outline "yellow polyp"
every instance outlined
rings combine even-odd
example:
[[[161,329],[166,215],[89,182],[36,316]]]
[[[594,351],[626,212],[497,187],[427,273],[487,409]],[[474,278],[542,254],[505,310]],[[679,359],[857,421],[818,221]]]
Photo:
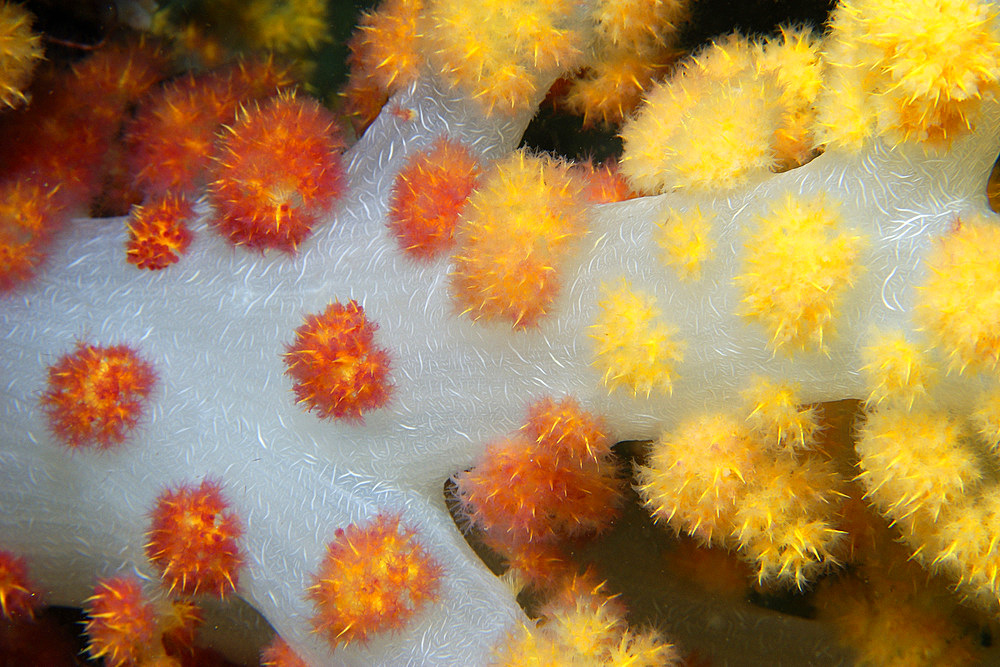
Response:
[[[664,210],[657,224],[656,240],[662,251],[662,261],[676,272],[678,278],[684,281],[695,281],[700,279],[704,263],[710,259],[716,245],[712,232],[712,221],[715,216],[705,216],[698,207],[684,211],[668,208]]]
[[[734,279],[742,294],[740,314],[763,327],[769,338],[767,345],[772,351],[806,350],[823,352],[844,296],[862,269],[858,258],[864,243],[862,237],[843,229],[838,212],[825,196],[816,196],[809,199],[789,194],[766,215],[760,217],[755,228],[748,231],[744,245],[745,253],[740,272]]]
[[[862,357],[865,363],[861,370],[866,377],[869,394],[865,402],[870,406],[879,406],[886,402],[911,408],[915,400],[926,395],[927,391],[936,381],[936,368],[929,358],[927,352],[917,345],[907,340],[901,332],[877,334],[872,343],[862,350]]]
[[[611,392],[620,387],[631,390],[632,394],[649,396],[654,390],[667,394],[671,393],[677,365],[683,358],[683,344],[676,339],[677,330],[664,322],[652,296],[631,289],[623,279],[616,289],[605,289],[605,299],[600,302],[600,312],[596,321],[591,327],[590,337],[595,340],[593,365],[603,373],[602,381]]]
[[[951,232],[940,238],[926,261],[927,278],[920,288],[916,312],[917,318],[933,344],[949,359],[949,369],[961,374],[967,371],[996,370],[1000,365],[1000,249],[1000,232],[995,219],[973,214],[966,220],[957,221]]]

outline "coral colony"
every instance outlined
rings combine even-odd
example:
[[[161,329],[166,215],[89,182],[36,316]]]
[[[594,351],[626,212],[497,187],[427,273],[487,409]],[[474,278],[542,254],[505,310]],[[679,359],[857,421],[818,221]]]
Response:
[[[353,76],[344,94],[361,138],[348,148],[334,115],[294,87],[275,59],[249,60],[160,82],[169,65],[150,39],[107,44],[65,70],[37,68],[42,46],[19,4],[0,3],[0,145],[0,332],[0,610],[6,618],[30,616],[44,603],[83,606],[90,654],[117,666],[164,660],[191,645],[205,599],[240,597],[258,610],[282,638],[265,653],[268,664],[672,664],[684,651],[652,630],[626,627],[626,607],[593,573],[570,566],[557,541],[607,531],[629,482],[660,526],[737,555],[765,590],[809,590],[849,565],[864,569],[859,499],[882,515],[912,561],[950,581],[970,607],[1000,611],[1000,489],[994,480],[1000,441],[1000,228],[986,204],[987,177],[1000,145],[1000,26],[995,5],[974,0],[843,0],[822,33],[788,25],[763,41],[732,34],[678,60],[673,39],[689,8],[666,0],[387,1],[365,18],[352,43]],[[593,123],[621,124],[624,152],[617,169],[571,163],[514,147],[549,88],[551,100]],[[839,466],[823,448],[823,400],[863,399],[852,466]],[[475,557],[446,508],[443,487],[450,478],[462,514],[508,562],[503,582]],[[257,1],[241,20],[269,28],[264,43],[317,44],[316,20],[264,19]],[[126,220],[79,218],[114,182],[137,203]],[[611,446],[624,439],[653,441],[634,471],[619,470]],[[537,622],[520,611],[510,586],[532,588],[546,599]],[[117,139],[119,171],[107,166]]]

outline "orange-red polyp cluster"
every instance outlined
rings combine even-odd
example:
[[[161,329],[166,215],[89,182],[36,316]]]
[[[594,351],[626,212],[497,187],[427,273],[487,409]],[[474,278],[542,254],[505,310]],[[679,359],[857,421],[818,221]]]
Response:
[[[79,342],[73,352],[62,357],[48,369],[48,386],[41,398],[41,404],[48,416],[51,429],[66,445],[73,448],[91,446],[105,449],[121,443],[142,417],[156,381],[156,374],[151,364],[141,358],[136,351],[125,345],[102,347]]]
[[[390,203],[389,226],[406,254],[418,259],[431,259],[453,246],[453,233],[463,206],[477,183],[481,171],[476,157],[460,142],[440,137],[430,148],[415,153],[397,175]]]
[[[441,569],[416,538],[414,530],[400,525],[399,516],[380,515],[365,525],[350,524],[346,529],[338,529],[308,593],[317,610],[313,622],[317,632],[323,635],[333,647],[357,641],[365,642],[375,633],[403,628],[424,603],[437,599]]]
[[[151,514],[151,526],[146,547],[147,556],[160,571],[164,582],[172,590],[191,595],[201,592],[223,597],[236,589],[240,568],[244,560],[238,543],[244,531],[242,523],[223,496],[220,481],[205,479],[197,486],[183,484],[166,490],[158,497]]]
[[[393,388],[389,380],[390,362],[389,353],[375,343],[375,331],[378,326],[366,318],[362,307],[353,299],[344,304],[338,302],[330,303],[323,313],[308,315],[304,324],[297,329],[295,340],[288,348],[284,358],[287,365],[286,373],[294,380],[293,389],[299,403],[305,404],[308,410],[314,410],[322,418],[341,418],[351,420],[361,420],[365,412],[381,407],[388,402]]]
[[[186,252],[192,240],[192,235],[186,223],[194,216],[193,206],[185,197],[169,194],[155,198],[144,205],[133,207],[128,219],[129,238],[126,244],[126,260],[140,269],[159,270],[177,262],[180,256]]]
[[[146,648],[154,639],[157,628],[156,614],[154,608],[145,598],[140,581],[135,576],[120,576],[99,580],[92,596],[85,601],[84,606],[89,618],[84,629],[89,638],[88,652],[93,660],[104,659],[105,664],[114,667],[137,664]]]
[[[455,476],[457,491],[466,515],[496,543],[515,548],[530,542],[542,542],[599,531],[608,526],[622,498],[622,485],[612,454],[611,445],[602,420],[582,410],[573,399],[567,398],[557,402],[546,397],[530,405],[527,422],[519,435],[490,445],[474,467]]]
[[[44,258],[47,246],[57,227],[61,225],[63,206],[54,195],[58,188],[46,188],[36,183],[13,180],[0,183],[0,291],[8,291],[34,274]]]
[[[36,609],[40,606],[42,600],[28,577],[28,569],[25,559],[7,551],[0,550],[0,612],[3,618],[10,620],[22,617],[32,618]]]
[[[156,91],[141,104],[134,119],[126,127],[125,136],[130,170],[134,175],[135,186],[148,196],[170,193],[192,195],[205,183],[218,130],[221,125],[232,121],[240,104],[272,94],[288,85],[287,75],[269,62],[254,62],[212,71],[198,76],[188,75]]]
[[[274,248],[293,253],[302,241],[309,236],[318,220],[342,194],[345,176],[340,154],[345,144],[332,114],[314,101],[289,94],[281,94],[257,106],[244,109],[232,126],[227,127],[217,146],[209,197],[217,212],[215,227],[233,243],[260,250]]]

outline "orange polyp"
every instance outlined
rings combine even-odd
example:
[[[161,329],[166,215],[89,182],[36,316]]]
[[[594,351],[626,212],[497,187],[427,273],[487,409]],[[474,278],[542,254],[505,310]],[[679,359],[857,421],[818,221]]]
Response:
[[[258,106],[242,110],[233,124],[225,129],[217,145],[209,196],[218,216],[214,221],[216,229],[233,243],[260,250],[271,248],[292,252],[311,234],[313,227],[341,195],[344,188],[344,170],[340,157],[344,144],[332,114],[314,101],[291,94],[280,94]]]
[[[457,141],[440,138],[432,146],[413,155],[396,177],[390,202],[389,227],[397,238],[404,252],[417,259],[431,260],[453,245],[453,233],[466,200],[476,186],[481,171],[477,159],[464,145]]]
[[[158,498],[151,514],[151,527],[147,536],[146,553],[150,560],[160,571],[163,581],[171,590],[186,594],[206,593],[222,598],[228,593],[235,591],[243,558],[238,542],[244,531],[242,523],[223,496],[220,481],[205,478],[198,487],[182,484],[164,491]]]
[[[156,381],[156,375],[152,365],[140,358],[134,350],[125,345],[102,347],[78,342],[74,351],[62,357],[48,371],[48,387],[41,399],[41,405],[48,415],[51,429],[70,448],[91,446],[106,449],[121,443],[143,415],[149,398]]]
[[[127,256],[125,260],[141,269],[158,270],[177,262],[180,256],[186,252],[192,240],[192,235],[186,223],[194,214],[192,204],[183,196],[166,195],[141,206],[134,207],[130,214],[128,223],[129,239],[126,245]]]
[[[315,410],[321,418],[338,418],[361,421],[365,412],[381,407],[388,402],[393,388],[388,378],[389,353],[375,343],[374,334],[377,326],[365,318],[363,307],[351,299],[347,304],[331,303],[323,313],[306,316],[306,322],[297,329],[294,343],[288,346],[285,361],[288,367],[285,373],[294,379],[293,389],[299,403],[305,404],[308,410]]]
[[[0,618],[11,620],[23,617],[33,618],[35,610],[40,606],[42,600],[29,579],[27,564],[24,558],[7,551],[0,550]]]
[[[92,659],[104,659],[106,665],[119,666],[137,664],[146,649],[154,639],[157,627],[154,608],[145,598],[140,581],[134,576],[118,576],[98,581],[93,595],[84,602],[89,618],[84,629],[89,638],[88,651]]]
[[[457,229],[451,281],[451,293],[458,311],[476,320],[506,321],[515,329],[534,327],[551,310],[559,290],[561,268],[573,254],[580,239],[586,234],[588,223],[582,185],[567,165],[551,158],[534,156],[524,151],[518,151],[497,162],[470,196]]]
[[[56,196],[59,187],[49,188],[24,180],[12,180],[0,184],[0,292],[15,288],[31,278],[37,271],[44,258],[51,238],[61,225],[66,212]]]
[[[317,607],[313,622],[317,632],[324,636],[333,647],[358,641],[365,642],[375,633],[401,629],[424,604],[437,598],[441,569],[415,537],[415,530],[400,525],[399,516],[380,515],[365,525],[352,524],[336,531],[335,539],[328,544],[327,552],[307,594]]]

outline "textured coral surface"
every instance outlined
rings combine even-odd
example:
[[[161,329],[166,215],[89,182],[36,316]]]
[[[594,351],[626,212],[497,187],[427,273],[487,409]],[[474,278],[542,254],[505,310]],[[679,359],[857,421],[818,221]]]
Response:
[[[527,115],[504,121],[486,120],[478,106],[428,76],[400,93],[349,152],[346,195],[329,220],[293,255],[236,249],[208,230],[208,212],[191,226],[196,236],[185,259],[164,271],[139,273],[124,260],[125,228],[94,220],[78,220],[56,240],[44,271],[0,304],[0,530],[5,548],[25,556],[50,602],[78,604],[91,593],[94,573],[132,570],[154,577],[143,550],[149,511],[163,487],[218,478],[231,506],[244,522],[244,563],[236,593],[258,609],[304,658],[315,664],[483,664],[495,642],[523,616],[510,593],[472,554],[445,508],[441,486],[449,476],[469,466],[488,443],[517,429],[529,401],[546,395],[574,395],[584,408],[602,415],[616,440],[653,438],[684,416],[732,404],[756,374],[795,379],[806,402],[865,396],[858,343],[872,327],[911,329],[915,289],[926,271],[920,261],[959,215],[986,212],[985,180],[1000,144],[1000,109],[992,102],[972,133],[942,150],[873,142],[856,155],[830,150],[802,167],[723,194],[668,194],[590,208],[590,231],[570,264],[551,312],[526,332],[460,317],[448,293],[448,259],[419,264],[403,255],[386,225],[393,176],[413,152],[428,147],[441,135],[463,140],[487,163],[508,153],[519,139]],[[824,340],[826,354],[775,355],[767,330],[737,314],[741,295],[735,283],[745,231],[790,195],[813,196],[820,193],[837,202],[846,226],[865,236],[864,270],[844,298],[834,337]],[[310,631],[313,612],[306,591],[335,529],[388,512],[398,513],[441,567],[440,599],[401,631],[336,650]],[[65,452],[37,406],[49,366],[81,340],[103,345],[130,344],[156,368],[158,382],[149,410],[126,445],[114,452]],[[353,298],[378,327],[379,343],[391,353],[394,392],[388,405],[365,414],[363,423],[321,420],[297,407],[282,356],[305,315]],[[608,391],[593,360],[592,329],[607,287],[622,280],[652,296],[685,345],[670,391]],[[695,207],[715,218],[716,255],[702,267],[702,282],[682,283],[660,265],[655,222],[664,207]],[[956,405],[967,398],[960,387],[948,394]],[[393,108],[411,109],[413,116],[391,113]]]

